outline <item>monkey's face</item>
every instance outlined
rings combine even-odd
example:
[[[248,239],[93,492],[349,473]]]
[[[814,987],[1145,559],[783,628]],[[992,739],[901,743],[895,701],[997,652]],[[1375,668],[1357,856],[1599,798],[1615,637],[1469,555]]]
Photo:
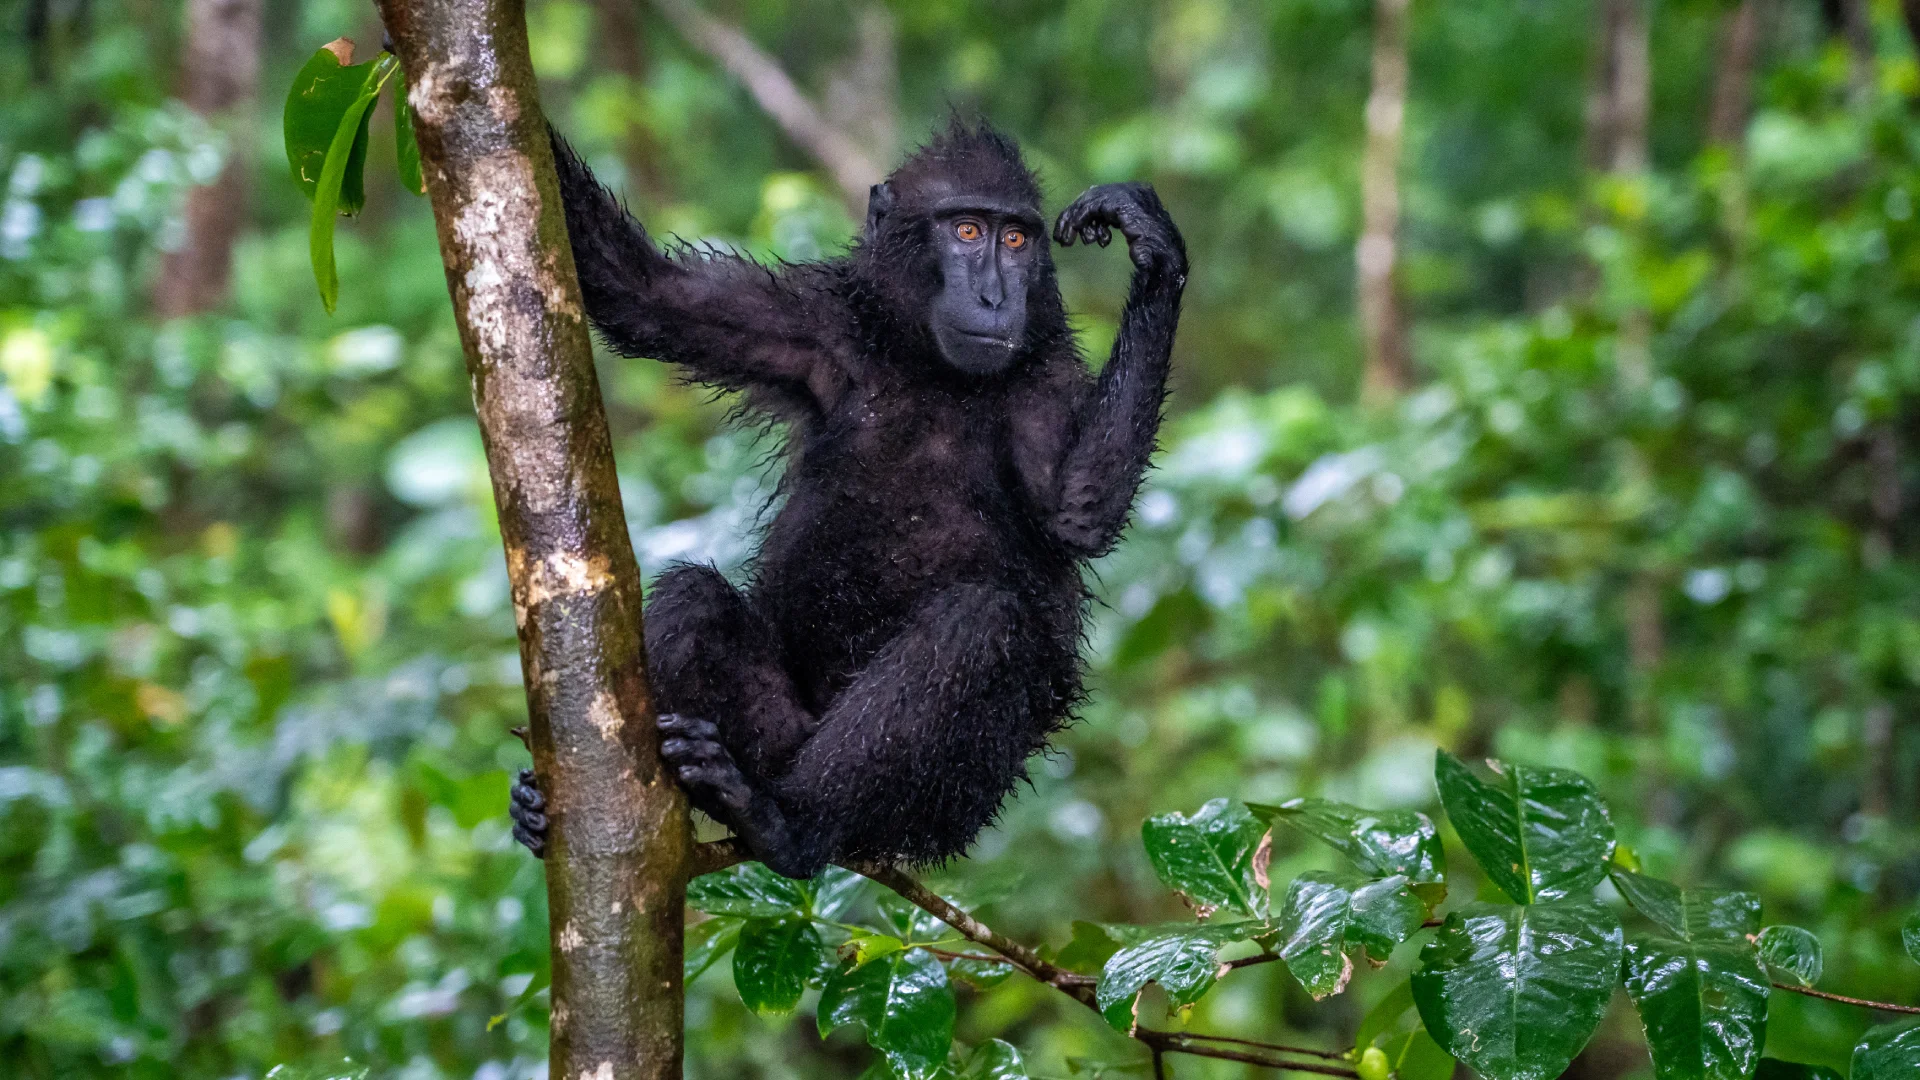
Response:
[[[1027,341],[1029,288],[1047,257],[1041,221],[1032,209],[985,198],[961,196],[944,200],[933,208],[928,244],[939,270],[940,285],[928,308],[928,323],[943,359],[961,372],[979,375],[995,374],[1010,367]]]

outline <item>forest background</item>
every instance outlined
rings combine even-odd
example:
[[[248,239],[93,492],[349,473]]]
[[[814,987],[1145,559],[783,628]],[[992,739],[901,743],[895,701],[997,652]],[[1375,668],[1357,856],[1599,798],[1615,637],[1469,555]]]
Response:
[[[530,0],[544,107],[655,230],[797,261],[834,253],[850,237],[866,184],[957,105],[1019,135],[1057,208],[1089,182],[1152,180],[1181,224],[1194,258],[1164,449],[1126,545],[1098,566],[1091,704],[973,856],[936,877],[1022,938],[1062,945],[1071,919],[1152,922],[1184,916],[1145,863],[1137,823],[1224,794],[1431,808],[1433,750],[1579,768],[1607,793],[1623,840],[1657,873],[1761,893],[1772,918],[1820,933],[1832,985],[1875,999],[1920,1002],[1920,970],[1900,954],[1898,931],[1920,884],[1920,67],[1903,5],[1882,0],[1076,0],[862,4],[805,0]],[[279,98],[312,50],[345,30],[369,57],[381,38],[371,5],[349,0],[10,0],[0,62],[0,1073],[30,1077],[239,1077],[353,1057],[387,1078],[543,1076],[545,900],[541,866],[511,843],[503,810],[525,708],[494,512],[427,206],[394,181],[392,124],[376,115],[365,211],[339,229],[340,309],[326,315],[307,266],[307,208],[280,149]],[[651,361],[601,363],[642,569],[693,559],[740,571],[774,486],[767,444]],[[856,1036],[747,1012],[718,964],[689,989],[690,1076],[853,1077],[872,1059]],[[1139,1049],[1052,991],[1015,979],[962,997],[961,1037],[1012,1041],[1040,1076],[1140,1061]],[[1205,999],[1193,1023],[1338,1047],[1411,957],[1316,1005],[1278,964],[1248,970]],[[1792,996],[1774,1003],[1769,1053],[1841,1066],[1869,1014]],[[1111,340],[1128,270],[1119,254],[1066,251],[1060,275],[1093,357]],[[1623,998],[1570,1077],[1649,1075]],[[1331,857],[1278,837],[1276,881]],[[1250,1066],[1183,1060],[1181,1077],[1255,1075]]]

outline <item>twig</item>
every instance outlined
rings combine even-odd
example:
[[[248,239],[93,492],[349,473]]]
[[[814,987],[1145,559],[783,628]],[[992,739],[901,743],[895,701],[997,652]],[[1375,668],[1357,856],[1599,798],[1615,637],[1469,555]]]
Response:
[[[1156,1058],[1167,1052],[1246,1063],[1267,1068],[1354,1079],[1359,1075],[1353,1067],[1276,1059],[1273,1054],[1286,1052],[1322,1054],[1316,1051],[1304,1051],[1258,1043],[1246,1043],[1251,1049],[1243,1050],[1220,1046],[1196,1045],[1193,1041],[1196,1037],[1180,1033],[1137,1028],[1134,1037],[1154,1052]]]
[[[1185,1032],[1163,1033],[1184,1040],[1199,1040],[1228,1043],[1280,1052],[1310,1056],[1335,1061],[1346,1061],[1345,1055],[1337,1052],[1256,1041],[1237,1037],[1209,1034]]]
[[[1901,1014],[1920,1015],[1920,1007],[1895,1004],[1845,996],[1804,987],[1798,987],[1776,982],[1771,984],[1774,988],[1819,999],[1870,1009]]]
[[[1037,980],[1053,986],[1093,1007],[1093,980],[1053,964],[1031,949],[990,928],[895,867],[883,864],[855,863],[845,867],[890,889],[908,901],[937,917],[969,940],[993,949]]]
[[[869,186],[882,178],[881,170],[854,140],[827,121],[816,104],[794,82],[778,63],[738,28],[710,16],[686,0],[655,0],[655,6],[687,40],[737,78],[784,133],[830,171],[856,219],[865,213]]]
[[[731,837],[721,840],[694,844],[689,857],[689,877],[695,877],[723,870],[749,859],[750,854],[740,839]]]

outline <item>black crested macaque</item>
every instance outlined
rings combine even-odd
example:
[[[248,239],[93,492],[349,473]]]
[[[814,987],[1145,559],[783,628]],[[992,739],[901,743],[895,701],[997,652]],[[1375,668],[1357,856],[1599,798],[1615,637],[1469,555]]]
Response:
[[[664,254],[561,139],[553,138],[568,228],[588,315],[613,352],[681,364],[689,381],[743,394],[746,408],[785,425],[789,459],[778,509],[743,590],[709,566],[680,565],[660,576],[645,610],[645,634],[665,758],[697,807],[732,829],[759,860],[787,877],[809,877],[836,859],[932,864],[964,852],[1082,697],[1080,645],[1088,596],[1081,565],[1116,545],[1155,444],[1187,266],[1183,238],[1149,185],[1093,186],[1057,218],[1054,243],[1127,241],[1135,270],[1111,359],[1095,378],[1085,366],[1058,290],[1036,182],[1012,138],[956,118],[872,191],[864,233],[843,258],[769,267],[727,254],[677,248]],[[515,835],[541,853],[548,821],[529,772],[514,789]]]

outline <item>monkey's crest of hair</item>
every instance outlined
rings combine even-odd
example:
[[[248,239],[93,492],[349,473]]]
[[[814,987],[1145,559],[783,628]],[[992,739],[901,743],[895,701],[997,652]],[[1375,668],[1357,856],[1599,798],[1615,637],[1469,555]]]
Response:
[[[917,208],[931,196],[948,192],[993,192],[1012,196],[1037,210],[1043,198],[1038,178],[1027,165],[1016,140],[982,119],[971,123],[956,110],[945,127],[917,149],[887,178],[896,198],[905,206]]]

